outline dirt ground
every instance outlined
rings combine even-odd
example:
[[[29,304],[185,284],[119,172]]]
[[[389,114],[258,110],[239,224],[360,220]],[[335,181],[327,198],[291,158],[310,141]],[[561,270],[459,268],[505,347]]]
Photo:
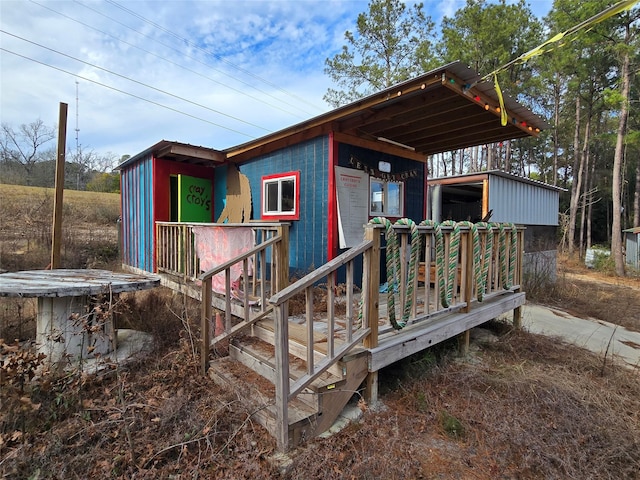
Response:
[[[587,268],[579,262],[561,258],[558,275],[558,286],[555,293],[540,301],[565,309],[575,316],[582,318],[590,317],[620,325],[635,331],[640,331],[640,276],[618,277]]]

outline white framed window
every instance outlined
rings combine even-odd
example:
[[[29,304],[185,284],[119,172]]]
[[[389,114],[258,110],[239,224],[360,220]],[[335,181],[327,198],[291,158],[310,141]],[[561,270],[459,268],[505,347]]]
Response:
[[[266,176],[262,177],[262,218],[271,219],[282,219],[299,220],[299,194],[300,172],[288,172],[286,173]]]
[[[382,180],[371,176],[370,181],[370,216],[402,217],[404,210],[404,184],[401,182],[394,182]]]

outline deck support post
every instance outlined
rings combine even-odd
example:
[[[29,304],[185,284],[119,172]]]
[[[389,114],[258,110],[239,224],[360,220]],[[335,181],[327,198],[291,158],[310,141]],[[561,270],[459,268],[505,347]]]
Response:
[[[458,346],[458,355],[461,357],[465,357],[469,354],[470,336],[470,330],[467,330],[461,334],[457,336]]]
[[[524,240],[524,230],[519,228],[517,235],[517,245],[518,251],[516,271],[514,276],[520,287],[515,291],[519,292],[522,291],[523,275]],[[515,330],[522,330],[522,307],[520,306],[513,310],[513,325]]]
[[[373,348],[378,346],[379,295],[380,281],[380,231],[373,225],[367,225],[365,228],[365,240],[369,240],[373,242],[372,247],[365,253],[363,261],[363,278],[362,283],[363,305],[363,326],[368,326],[370,329],[370,333],[364,340],[364,348]],[[365,399],[369,405],[373,405],[377,403],[378,399],[378,371],[370,371],[365,381]]]
[[[202,374],[206,375],[208,368],[210,339],[209,322],[212,315],[212,283],[211,276],[202,282],[201,315],[201,366]]]
[[[288,300],[282,304],[275,306],[275,321],[274,325],[275,349],[275,398],[276,420],[275,431],[278,451],[285,452],[289,449],[289,423],[288,419],[289,379],[289,361],[288,322]]]
[[[281,241],[277,243],[274,247],[275,258],[276,262],[275,275],[275,284],[275,290],[272,286],[272,295],[282,290],[288,286],[289,282],[289,224],[283,223],[276,227],[277,235],[281,236]]]

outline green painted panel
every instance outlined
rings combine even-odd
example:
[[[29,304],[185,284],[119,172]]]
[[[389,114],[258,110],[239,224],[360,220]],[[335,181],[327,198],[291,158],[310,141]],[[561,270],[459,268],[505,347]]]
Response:
[[[185,175],[178,175],[178,222],[212,222],[212,214],[211,210],[212,204],[212,183],[210,179],[197,178]]]

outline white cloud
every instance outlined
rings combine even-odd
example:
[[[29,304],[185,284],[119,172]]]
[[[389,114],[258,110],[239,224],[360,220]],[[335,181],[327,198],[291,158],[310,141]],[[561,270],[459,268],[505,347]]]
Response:
[[[325,59],[336,54],[344,43],[344,30],[354,30],[358,13],[367,11],[367,0],[246,0],[95,2],[0,0],[1,35],[0,120],[15,127],[41,118],[49,126],[57,123],[59,101],[69,104],[68,145],[75,145],[76,111],[81,145],[101,153],[135,154],[162,139],[173,140],[216,148],[227,148],[302,121],[329,109],[321,98],[331,83],[323,72]],[[444,14],[443,5],[456,5],[463,0],[445,2],[428,0],[424,5],[435,19]],[[203,108],[130,81],[123,76],[168,92],[209,108]],[[29,41],[102,67],[98,69],[27,42]],[[140,97],[177,110],[173,111],[135,97]],[[76,104],[76,80],[79,96]]]

